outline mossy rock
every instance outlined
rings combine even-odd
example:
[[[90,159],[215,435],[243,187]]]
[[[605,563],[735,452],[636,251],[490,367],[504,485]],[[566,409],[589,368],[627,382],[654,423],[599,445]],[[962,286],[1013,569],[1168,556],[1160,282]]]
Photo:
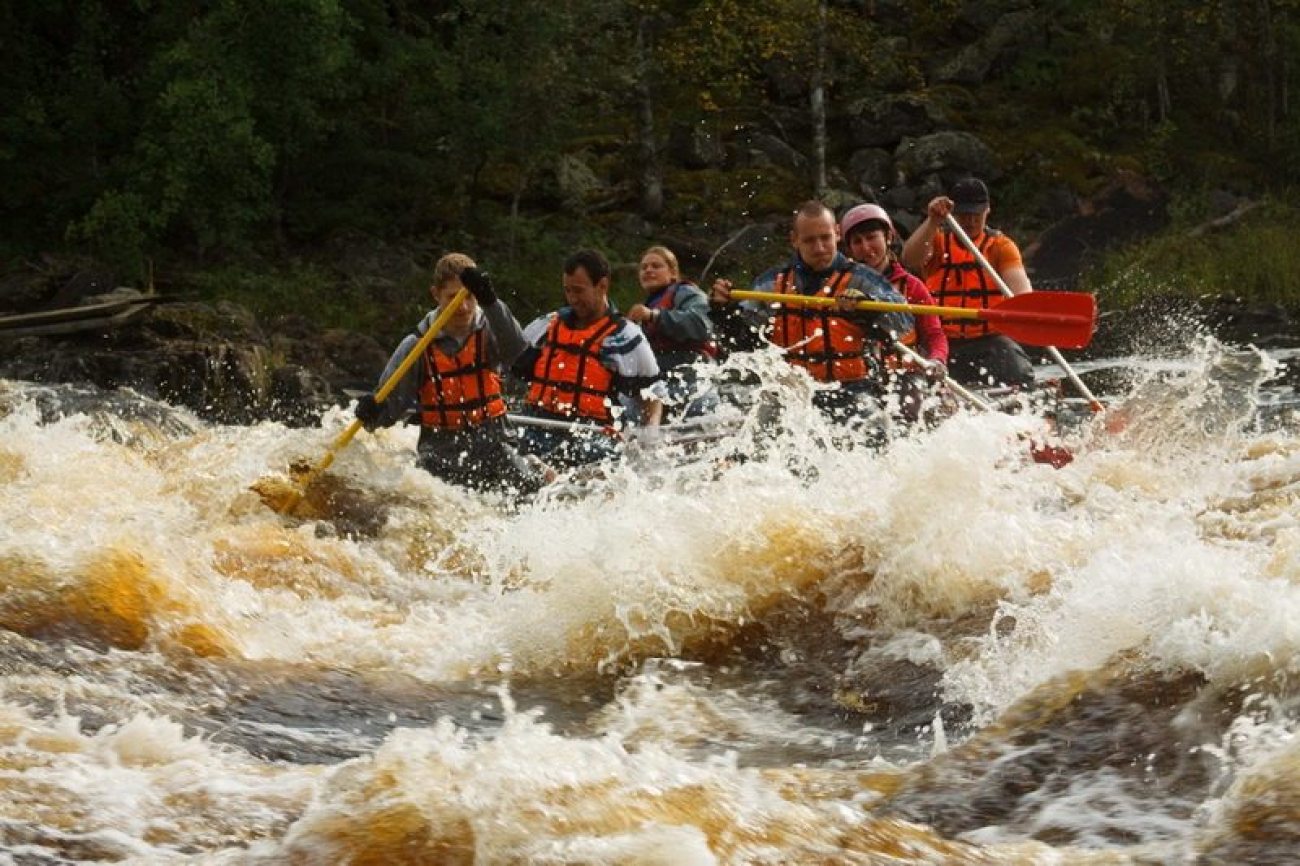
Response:
[[[205,342],[214,341],[262,341],[264,336],[253,313],[245,308],[226,301],[220,301],[214,304],[192,303],[160,305],[153,312],[149,330],[171,338],[182,338]]]

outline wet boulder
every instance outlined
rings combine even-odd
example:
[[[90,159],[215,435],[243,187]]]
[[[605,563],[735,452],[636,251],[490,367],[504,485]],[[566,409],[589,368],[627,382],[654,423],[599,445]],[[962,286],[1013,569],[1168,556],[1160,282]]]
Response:
[[[943,128],[947,122],[942,110],[931,100],[908,94],[875,96],[854,101],[845,109],[852,141],[858,148],[880,148],[895,147],[903,138],[925,136]]]
[[[965,132],[945,131],[914,138],[906,138],[899,145],[894,154],[895,162],[900,172],[914,184],[928,177],[938,177],[944,187],[962,176],[973,175],[993,181],[1000,175],[992,149],[975,135]]]

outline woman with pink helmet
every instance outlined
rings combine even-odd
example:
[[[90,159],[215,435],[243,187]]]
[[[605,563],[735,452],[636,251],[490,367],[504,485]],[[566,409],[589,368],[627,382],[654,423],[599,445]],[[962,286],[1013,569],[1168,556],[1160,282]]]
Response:
[[[840,222],[840,233],[846,253],[852,258],[878,272],[901,293],[909,304],[934,306],[935,301],[924,282],[906,270],[900,263],[894,250],[896,232],[888,213],[879,205],[867,203],[858,205],[845,212]],[[918,373],[931,380],[943,379],[948,358],[948,340],[939,317],[935,315],[914,315],[915,330],[901,339],[902,344],[910,344],[929,363],[921,367],[903,357],[896,358],[893,365],[896,374],[901,380],[902,409],[905,417],[914,420],[919,417],[921,401],[925,395],[924,380],[918,381]]]

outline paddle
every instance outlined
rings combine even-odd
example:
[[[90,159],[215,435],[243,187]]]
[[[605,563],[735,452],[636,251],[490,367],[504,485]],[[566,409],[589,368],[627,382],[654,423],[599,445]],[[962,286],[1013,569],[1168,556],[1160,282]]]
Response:
[[[990,411],[994,409],[993,405],[952,379],[945,376],[944,383],[948,389],[960,397],[981,410]],[[900,341],[894,341],[894,349],[925,370],[930,370],[936,363],[925,358],[910,347]]]
[[[303,473],[296,473],[296,486],[287,489],[270,479],[264,479],[254,484],[252,488],[272,510],[285,514],[292,513],[298,506],[310,485],[333,463],[337,453],[349,444],[363,426],[363,422],[357,418],[333,441],[320,461]],[[440,311],[425,333],[374,395],[375,403],[383,403],[410,369],[421,357],[468,295],[468,290],[462,287]]]
[[[632,429],[624,433],[611,426],[605,426],[511,413],[506,416],[509,421],[520,426],[529,426],[582,435],[605,435],[615,439],[628,439],[632,440],[649,438],[654,434],[652,441],[661,441],[667,444],[679,444],[716,438],[732,432],[735,426],[734,419],[719,419],[715,417],[705,417],[674,423]],[[722,425],[728,429],[716,429]]]
[[[621,437],[619,431],[610,425],[601,425],[511,413],[506,416],[509,421],[520,426],[528,426],[565,432],[589,435],[604,435],[616,439]]]
[[[1073,453],[1064,447],[1031,441],[1030,454],[1035,462],[1047,464],[1059,469],[1073,461]],[[949,389],[978,408],[984,411],[996,411],[997,407],[950,378],[945,378],[944,383]],[[894,348],[910,360],[926,369],[930,369],[936,363],[926,359],[905,344],[895,341]]]
[[[946,225],[971,253],[993,279],[1006,299],[1002,306],[1017,298],[1031,297],[1038,293],[1015,295],[1002,277],[992,266],[952,215],[948,213],[945,217]],[[1104,406],[1091,392],[1061,354],[1057,347],[1083,348],[1054,340],[1047,343],[1028,343],[1032,345],[1045,346],[1049,354],[1062,369],[1075,387],[1089,402],[1089,406],[1094,413],[1103,411]],[[1007,334],[1020,342],[1027,342],[1011,335]]]
[[[907,312],[959,319],[977,319],[987,322],[992,329],[1022,343],[1037,346],[1065,346],[1069,348],[1082,348],[1089,343],[1095,328],[1097,310],[1095,298],[1087,293],[1061,292],[1044,292],[1013,296],[991,309],[937,306],[875,301],[858,301],[852,304],[856,310],[887,312]],[[750,300],[798,306],[839,306],[837,298],[818,295],[813,296],[744,290],[733,290],[730,294],[731,300]]]

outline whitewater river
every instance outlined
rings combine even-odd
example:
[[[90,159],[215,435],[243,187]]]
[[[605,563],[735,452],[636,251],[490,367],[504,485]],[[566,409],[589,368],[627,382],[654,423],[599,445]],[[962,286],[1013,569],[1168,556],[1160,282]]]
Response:
[[[682,448],[645,448],[586,493],[571,484],[521,507],[461,492],[412,467],[413,429],[359,435],[304,504],[304,516],[277,515],[250,488],[322,453],[351,418],[339,411],[316,429],[217,427],[126,394],[105,398],[0,381],[0,861],[16,863],[493,864],[1017,864],[1288,863],[1300,856],[1300,440],[1293,352],[1232,350],[1204,338],[1165,357],[1125,359],[1111,412],[1063,433],[1078,457],[1060,470],[1028,460],[1028,440],[1050,434],[1038,416],[965,413],[883,452],[833,448],[798,376],[768,371],[760,403],[785,407],[778,437],[759,441],[753,416],[733,439]]]

